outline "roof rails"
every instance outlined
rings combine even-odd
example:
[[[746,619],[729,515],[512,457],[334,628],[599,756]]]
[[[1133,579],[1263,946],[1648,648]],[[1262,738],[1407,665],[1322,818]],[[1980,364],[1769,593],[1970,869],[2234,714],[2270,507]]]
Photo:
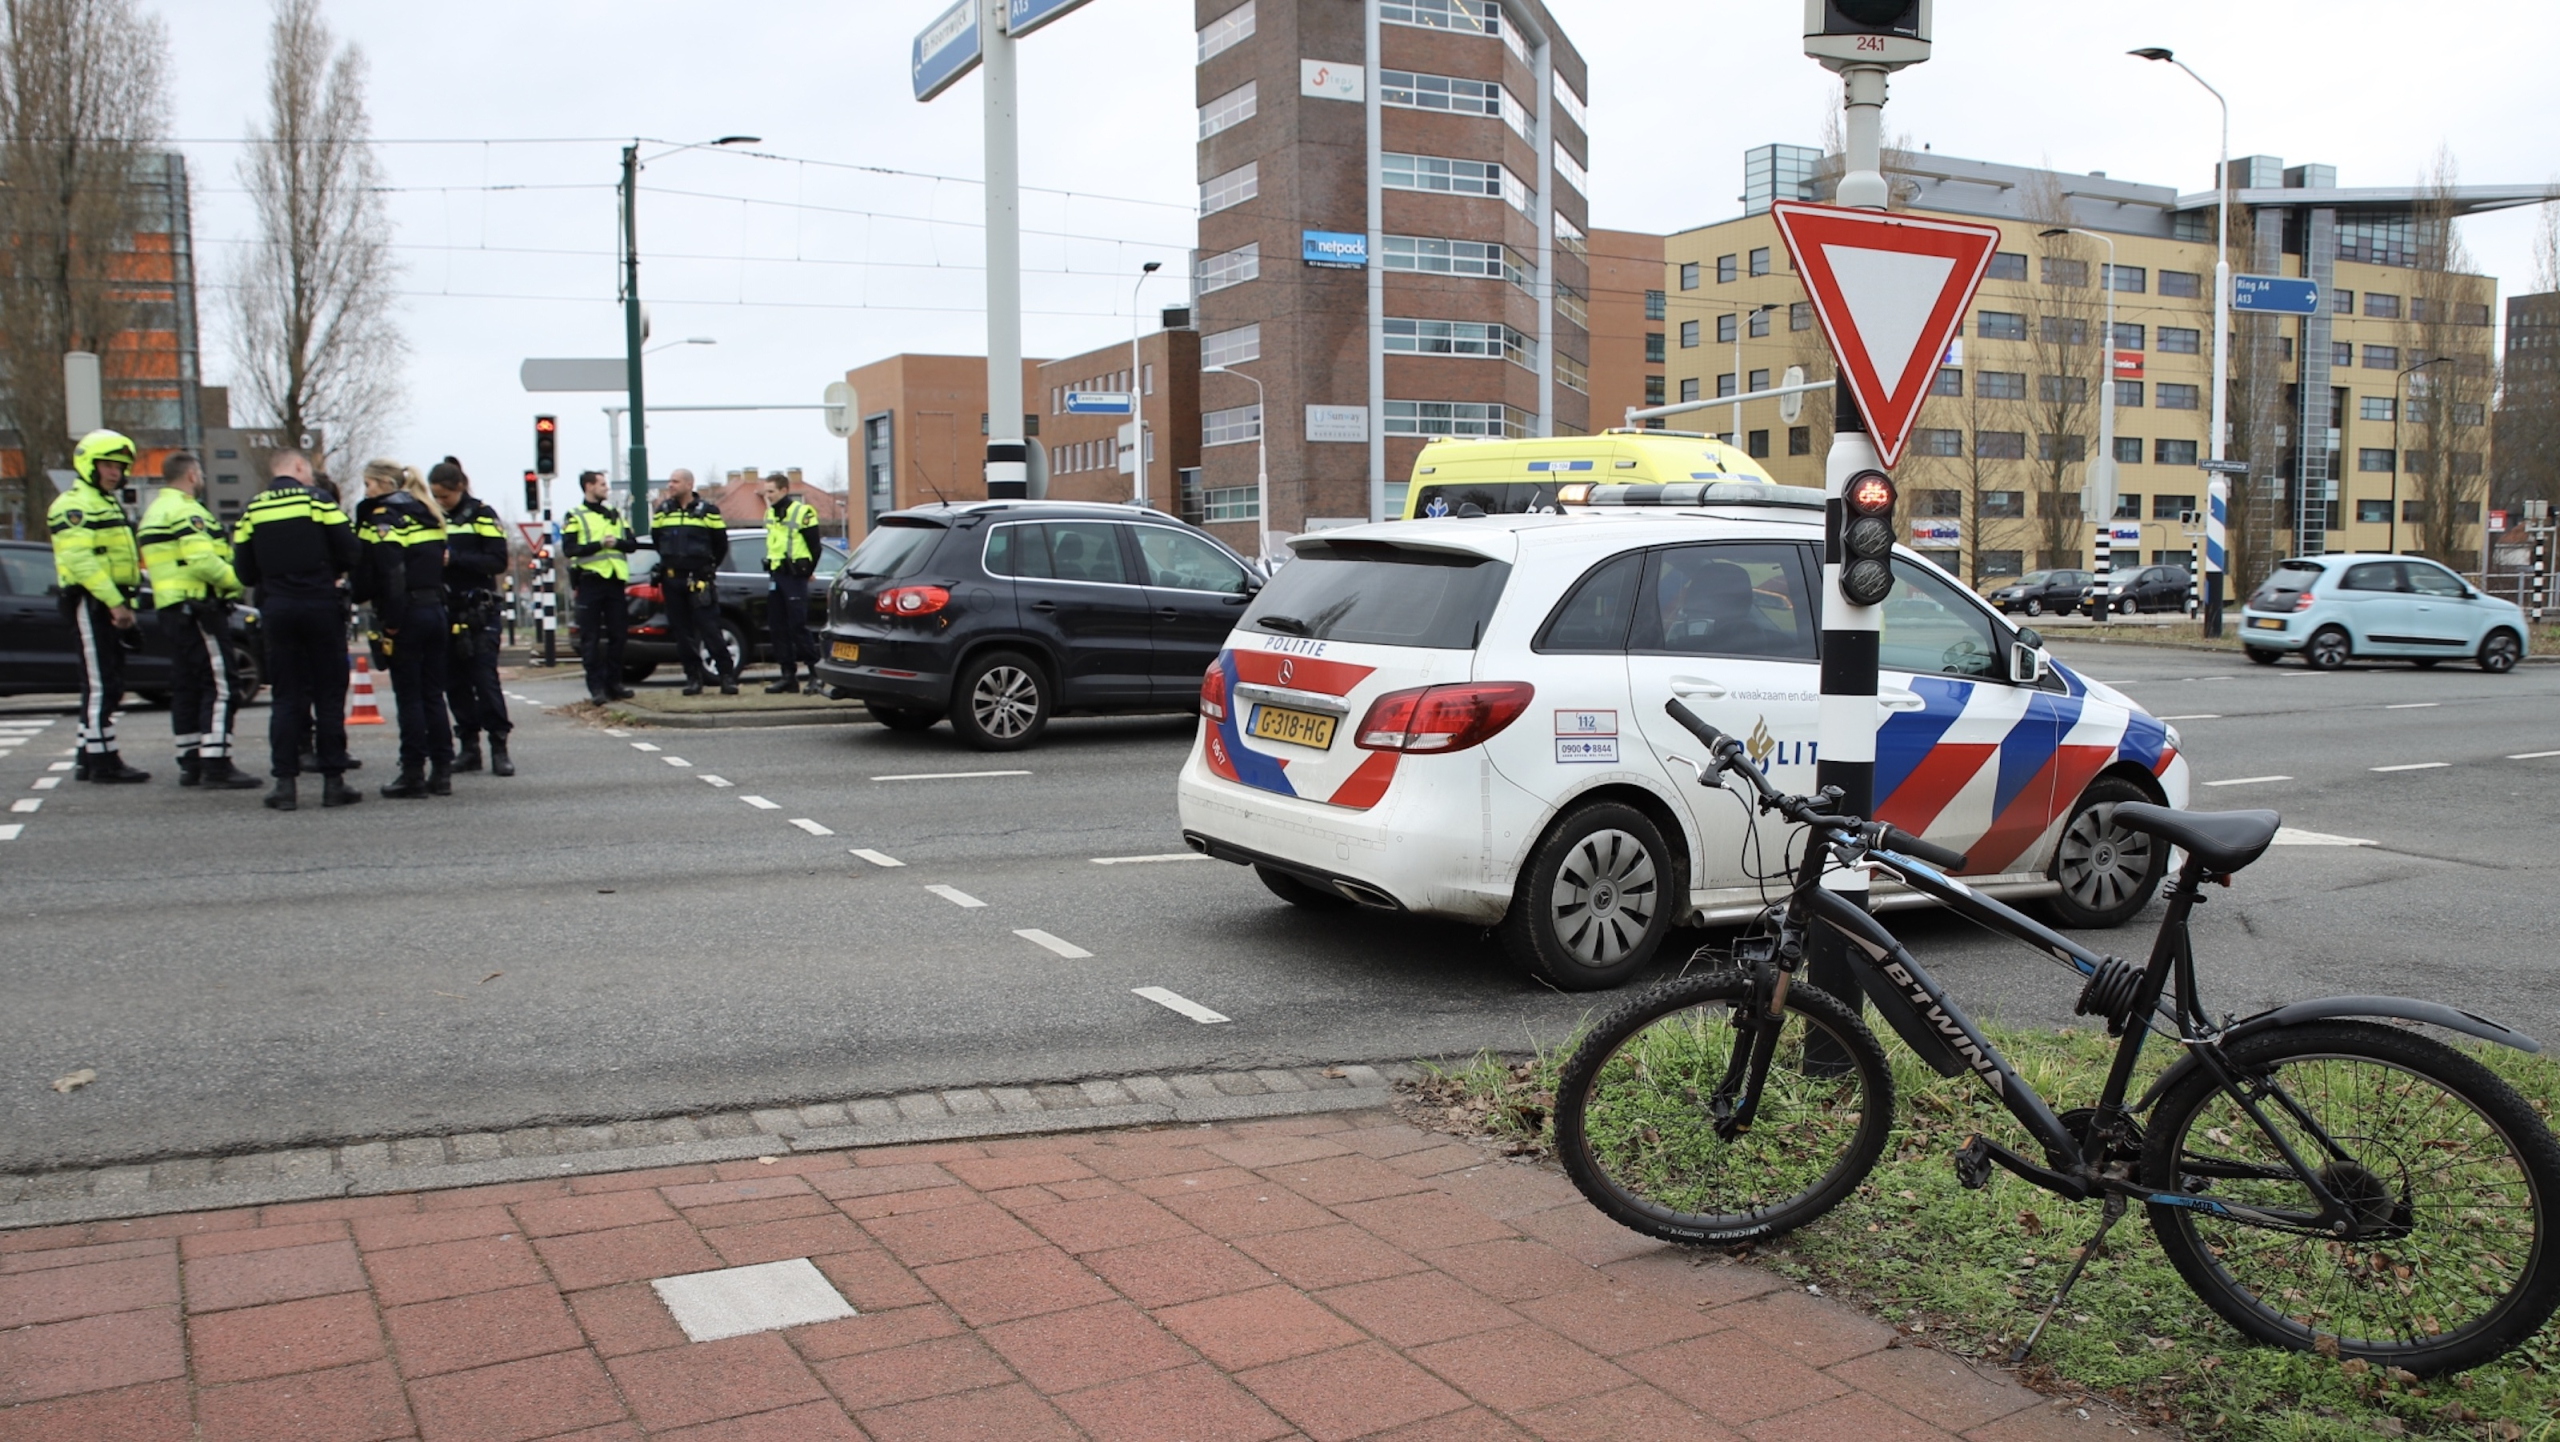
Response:
[[[1824,510],[1826,494],[1819,489],[1744,481],[1706,481],[1670,483],[1572,483],[1558,488],[1557,498],[1560,505],[1596,508],[1724,506]]]

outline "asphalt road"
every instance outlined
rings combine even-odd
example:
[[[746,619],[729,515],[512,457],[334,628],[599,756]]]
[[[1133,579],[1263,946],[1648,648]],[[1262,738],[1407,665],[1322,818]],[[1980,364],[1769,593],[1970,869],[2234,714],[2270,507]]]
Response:
[[[456,798],[271,815],[248,793],[209,796],[173,786],[157,712],[127,720],[128,753],[162,773],[147,787],[41,786],[68,757],[68,717],[0,750],[0,793],[42,803],[0,847],[0,1170],[1173,1069],[1406,1059],[1556,1041],[1600,998],[1562,997],[1524,980],[1477,930],[1366,914],[1314,916],[1279,903],[1244,869],[1182,856],[1170,780],[1192,733],[1188,717],[1065,721],[1034,751],[1003,758],[868,727],[608,733],[518,702],[518,778],[458,777]],[[2236,1010],[2325,991],[2397,991],[2455,1001],[2560,1038],[2550,943],[2560,920],[2543,859],[2560,765],[2560,730],[2560,669],[2310,672],[2153,647],[2065,645],[2065,654],[2176,722],[2201,781],[2279,778],[2197,790],[2199,807],[2276,806],[2292,827],[2375,844],[2278,847],[2200,915],[2197,939],[2209,1001]],[[2072,978],[1946,918],[1904,913],[1893,924],[1979,1014],[2035,1024],[2069,1021]],[[388,778],[396,738],[376,727],[358,732],[369,785]],[[575,681],[529,670],[513,689],[550,705],[571,699]],[[1206,1024],[1134,991],[1159,987],[1229,1020]],[[2149,934],[2129,927],[2094,943],[2138,956]],[[99,1080],[65,1096],[47,1084],[82,1066]],[[0,705],[0,733],[43,712]]]

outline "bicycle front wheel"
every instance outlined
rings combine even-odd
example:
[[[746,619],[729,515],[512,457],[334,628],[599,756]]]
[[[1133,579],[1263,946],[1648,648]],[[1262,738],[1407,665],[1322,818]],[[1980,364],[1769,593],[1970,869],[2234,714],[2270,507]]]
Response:
[[[1751,989],[1746,975],[1728,972],[1666,982],[1606,1015],[1567,1061],[1560,1076],[1555,1117],[1557,1150],[1577,1187],[1597,1208],[1635,1231],[1674,1242],[1734,1243],[1783,1233],[1820,1216],[1849,1194],[1875,1164],[1890,1130],[1893,1096],[1890,1070],[1874,1035],[1844,1005],[1800,980],[1792,989],[1754,1123],[1729,1142],[1718,1137],[1708,1105],[1735,1052],[1752,1035],[1737,1013]]]
[[[2266,1344],[2352,1356],[2426,1375],[2477,1367],[2528,1339],[2560,1303],[2560,1263],[2548,1235],[2560,1186],[2560,1145],[2520,1095],[2481,1064],[2423,1035],[2370,1022],[2334,1021],[2281,1028],[2239,1041],[2225,1051],[2289,1146],[2363,1225],[2361,1235],[2345,1240],[2308,1227],[2281,1228],[2215,1215],[2209,1207],[2152,1203],[2149,1218],[2166,1254],[2199,1296],[2241,1331]],[[2154,1111],[2144,1159],[2149,1186],[2212,1201],[2311,1216],[2321,1205],[2269,1136],[2210,1075],[2200,1071],[2171,1090]]]

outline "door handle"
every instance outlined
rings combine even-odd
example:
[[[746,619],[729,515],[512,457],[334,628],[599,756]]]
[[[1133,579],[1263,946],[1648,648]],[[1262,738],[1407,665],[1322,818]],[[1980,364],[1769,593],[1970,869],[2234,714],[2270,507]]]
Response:
[[[1158,608],[1157,614],[1166,619],[1179,619],[1181,614],[1178,608],[1170,606]]]
[[[1043,600],[1034,602],[1029,606],[1033,611],[1045,614],[1053,613],[1058,609],[1056,602]]]
[[[1879,686],[1877,697],[1880,708],[1890,711],[1901,712],[1925,710],[1926,701],[1916,693],[1904,688]]]
[[[1670,682],[1670,688],[1675,696],[1683,697],[1696,696],[1711,700],[1721,700],[1729,696],[1729,689],[1721,683],[1701,678],[1689,677],[1673,677]]]

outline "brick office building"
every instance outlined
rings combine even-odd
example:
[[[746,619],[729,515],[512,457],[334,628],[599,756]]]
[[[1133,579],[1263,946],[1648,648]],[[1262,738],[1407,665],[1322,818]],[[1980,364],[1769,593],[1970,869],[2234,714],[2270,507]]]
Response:
[[[1267,441],[1275,534],[1399,513],[1413,458],[1429,436],[1571,434],[1589,428],[1585,63],[1538,0],[1197,0],[1200,227],[1195,286],[1202,361],[1251,376],[1202,375],[1202,499],[1206,519],[1234,544],[1253,546],[1256,440]]]
[[[1666,404],[1666,347],[1665,240],[1661,235],[1594,229],[1588,237],[1590,282],[1589,424],[1594,431],[1623,425],[1627,410]],[[1654,420],[1651,428],[1662,429],[1665,422]]]

